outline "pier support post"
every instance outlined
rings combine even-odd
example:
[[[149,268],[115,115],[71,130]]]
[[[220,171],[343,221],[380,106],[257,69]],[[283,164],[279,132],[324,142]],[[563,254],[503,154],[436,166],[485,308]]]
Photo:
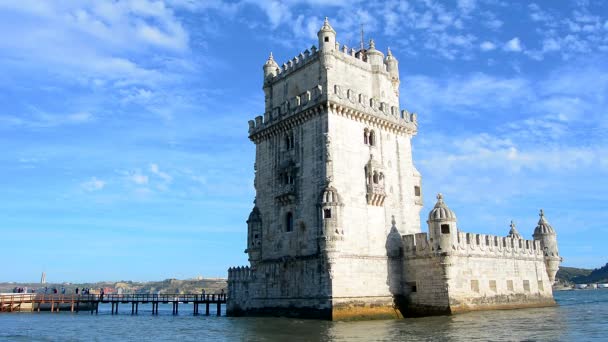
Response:
[[[217,316],[221,316],[221,302],[218,298],[217,305]]]
[[[204,303],[206,304],[205,315],[208,316],[209,316],[210,312],[210,304],[208,300]]]

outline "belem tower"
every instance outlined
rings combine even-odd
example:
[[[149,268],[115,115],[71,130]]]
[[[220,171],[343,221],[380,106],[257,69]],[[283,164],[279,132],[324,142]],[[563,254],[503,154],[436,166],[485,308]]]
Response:
[[[523,239],[512,223],[508,237],[468,233],[459,229],[455,214],[440,194],[434,207],[427,217],[428,232],[421,231],[420,212],[423,204],[421,177],[413,162],[411,140],[417,132],[417,114],[399,108],[399,77],[398,62],[389,49],[385,56],[371,40],[368,47],[349,48],[336,42],[336,33],[326,19],[318,34],[318,48],[313,46],[279,67],[271,55],[264,65],[265,114],[249,121],[249,138],[256,144],[255,173],[255,204],[247,221],[248,233],[246,252],[251,266],[229,268],[227,315],[278,315],[319,318],[332,320],[381,318],[454,313],[473,310],[550,306],[555,304],[551,288],[560,263],[555,232],[542,213],[532,240]]]

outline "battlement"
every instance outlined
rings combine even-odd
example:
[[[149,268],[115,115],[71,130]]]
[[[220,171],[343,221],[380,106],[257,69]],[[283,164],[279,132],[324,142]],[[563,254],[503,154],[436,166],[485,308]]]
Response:
[[[266,80],[267,83],[272,83],[286,77],[297,70],[302,68],[314,60],[318,59],[319,54],[317,47],[313,45],[310,49],[311,50],[307,49],[291,59],[284,63],[278,68],[276,70],[276,75],[270,75]]]
[[[408,129],[412,133],[416,133],[418,124],[416,113],[409,112],[408,110],[401,110],[396,106],[392,106],[388,103],[354,89],[349,88],[341,85],[336,84],[329,93],[329,100],[338,105],[333,107],[341,111],[346,110],[347,114],[353,114],[355,117],[358,111],[360,114],[369,113],[396,124],[401,125]]]
[[[353,89],[346,88],[340,85],[334,85],[333,90],[327,94],[328,99],[333,103],[332,108],[339,114],[345,114],[351,116],[361,117],[370,112],[376,116],[400,126],[410,133],[416,133],[418,124],[416,113],[409,112],[408,110],[401,110],[396,106],[391,106],[387,103]],[[322,85],[317,86],[285,101],[280,105],[248,122],[249,126],[249,136],[253,135],[279,121],[299,112],[315,107],[322,99],[324,93]]]
[[[270,125],[296,113],[312,108],[320,102],[319,100],[323,94],[323,87],[320,85],[319,85],[285,101],[279,106],[275,107],[270,111],[258,116],[253,120],[248,120],[249,128],[249,132],[250,136],[265,128],[269,127]]]
[[[249,266],[241,266],[239,267],[232,267],[228,269],[228,283],[241,282],[247,282],[251,280],[252,273]]]
[[[423,256],[435,253],[462,254],[482,256],[491,256],[543,258],[543,253],[539,241],[513,238],[492,235],[458,232],[457,235],[457,242],[451,249],[437,251],[432,248],[433,240],[428,238],[427,233],[422,233],[406,235],[402,236],[403,249],[405,257],[413,258]]]

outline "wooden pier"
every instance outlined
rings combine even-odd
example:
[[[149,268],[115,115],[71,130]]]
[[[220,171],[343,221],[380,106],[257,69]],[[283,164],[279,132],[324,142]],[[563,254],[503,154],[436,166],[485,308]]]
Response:
[[[74,312],[87,311],[98,314],[100,304],[111,304],[111,314],[118,314],[119,304],[131,304],[131,314],[138,314],[140,304],[144,305],[150,304],[152,308],[152,315],[158,315],[159,304],[172,304],[172,314],[178,315],[180,304],[192,304],[193,315],[198,315],[201,304],[205,307],[205,315],[210,315],[210,305],[216,305],[216,315],[221,317],[221,305],[226,303],[226,294],[210,294],[206,295],[198,294],[108,294],[104,295],[92,294],[83,295],[77,294],[0,294],[0,312],[18,312],[23,311],[34,312],[47,311],[55,312],[66,311]]]

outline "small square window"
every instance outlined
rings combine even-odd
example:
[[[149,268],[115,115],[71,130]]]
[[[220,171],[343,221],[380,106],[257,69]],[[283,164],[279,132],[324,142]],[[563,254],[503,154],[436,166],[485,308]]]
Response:
[[[324,37],[324,42],[329,42],[329,37],[325,36],[327,37]]]
[[[332,217],[331,214],[331,209],[324,209],[323,211],[323,215],[325,219],[328,219]]]
[[[513,280],[507,280],[507,290],[510,291],[514,291],[514,287]]]
[[[414,188],[415,196],[420,197],[421,195],[421,190],[419,186],[414,186]]]
[[[416,282],[408,282],[407,284],[410,288],[412,293],[415,292],[417,292],[417,286]]]
[[[442,224],[441,227],[441,233],[444,234],[449,234],[450,232],[450,226],[447,224]]]
[[[489,283],[489,287],[492,292],[496,292],[497,291],[497,287],[496,282],[495,280],[490,280]]]
[[[479,281],[477,280],[471,280],[471,290],[477,293],[479,293]]]

